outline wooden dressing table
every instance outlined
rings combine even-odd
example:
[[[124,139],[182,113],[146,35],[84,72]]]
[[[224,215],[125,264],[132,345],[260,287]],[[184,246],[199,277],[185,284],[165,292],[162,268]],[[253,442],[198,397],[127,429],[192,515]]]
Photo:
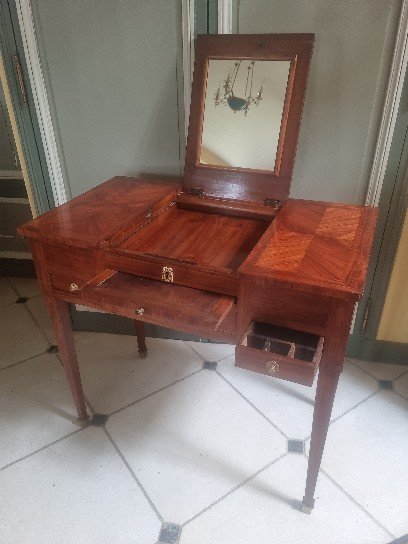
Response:
[[[302,510],[310,513],[314,504],[314,492],[338,380],[342,368],[355,302],[361,299],[378,210],[369,207],[290,199],[289,192],[314,35],[298,35],[198,36],[185,171],[179,184],[118,176],[19,228],[19,233],[29,238],[40,285],[52,318],[64,367],[80,419],[87,417],[69,314],[69,303],[81,304],[134,319],[141,357],[147,355],[142,322],[153,323],[236,345],[236,366],[270,376],[311,386],[319,368],[307,480]],[[203,160],[203,150],[224,130],[227,135],[229,121],[249,128],[241,132],[240,139],[257,136],[248,132],[251,126],[260,127],[259,149],[266,143],[272,148],[270,168],[238,165],[214,164]],[[238,95],[240,69],[250,75],[251,88],[259,73],[267,76],[261,95]],[[224,70],[228,62],[234,79],[226,76],[220,93],[212,87],[213,75]],[[220,110],[223,121],[207,142],[213,120]],[[264,118],[273,126],[270,134],[261,131]],[[250,161],[242,147],[236,160]],[[269,106],[276,114],[276,120],[267,116]],[[269,71],[277,83],[268,84]],[[267,102],[275,90],[274,102]]]

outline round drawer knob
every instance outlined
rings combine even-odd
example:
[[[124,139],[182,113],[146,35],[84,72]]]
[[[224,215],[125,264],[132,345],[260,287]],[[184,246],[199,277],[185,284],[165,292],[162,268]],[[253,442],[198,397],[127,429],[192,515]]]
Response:
[[[139,308],[135,310],[135,314],[141,316],[139,315],[143,315],[145,313],[145,309],[142,307]]]
[[[269,374],[274,374],[279,371],[279,364],[275,361],[269,361],[266,363],[266,367]]]
[[[72,292],[78,291],[79,290],[79,286],[75,283],[71,283],[69,287],[69,290]]]

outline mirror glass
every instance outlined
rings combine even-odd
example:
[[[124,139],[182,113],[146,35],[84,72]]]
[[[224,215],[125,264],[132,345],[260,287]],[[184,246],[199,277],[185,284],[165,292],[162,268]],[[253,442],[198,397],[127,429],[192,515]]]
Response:
[[[200,155],[200,164],[273,171],[274,170],[290,66],[290,61],[248,60],[230,60],[209,59],[208,66],[203,128]]]

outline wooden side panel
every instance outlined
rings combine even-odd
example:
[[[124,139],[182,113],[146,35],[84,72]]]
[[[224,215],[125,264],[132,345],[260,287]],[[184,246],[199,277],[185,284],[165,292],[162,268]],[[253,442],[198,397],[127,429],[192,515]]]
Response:
[[[322,296],[318,297],[313,294],[286,288],[278,288],[266,285],[258,286],[249,279],[241,279],[238,303],[237,341],[241,338],[249,324],[252,320],[264,322],[315,334],[321,336],[325,334],[331,301],[329,297]]]

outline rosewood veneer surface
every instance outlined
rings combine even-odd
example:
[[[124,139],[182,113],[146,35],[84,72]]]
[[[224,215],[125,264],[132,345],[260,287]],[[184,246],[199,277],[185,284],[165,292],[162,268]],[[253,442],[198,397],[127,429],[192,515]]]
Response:
[[[155,256],[165,257],[188,263],[234,270],[243,262],[269,225],[269,223],[252,219],[181,209],[174,205],[168,208],[156,218],[120,244],[119,248],[130,254],[135,252]]]
[[[121,176],[112,178],[104,183],[73,199],[69,202],[25,224],[18,229],[20,234],[27,236],[64,244],[71,244],[77,247],[98,247],[123,228],[134,218],[147,211],[152,205],[168,195],[177,194],[179,186],[176,184]]]
[[[255,249],[239,269],[240,274],[256,277],[275,285],[287,285],[316,293],[355,299],[359,299],[363,292],[368,263],[378,212],[377,208],[301,200],[287,200],[278,216]]]

